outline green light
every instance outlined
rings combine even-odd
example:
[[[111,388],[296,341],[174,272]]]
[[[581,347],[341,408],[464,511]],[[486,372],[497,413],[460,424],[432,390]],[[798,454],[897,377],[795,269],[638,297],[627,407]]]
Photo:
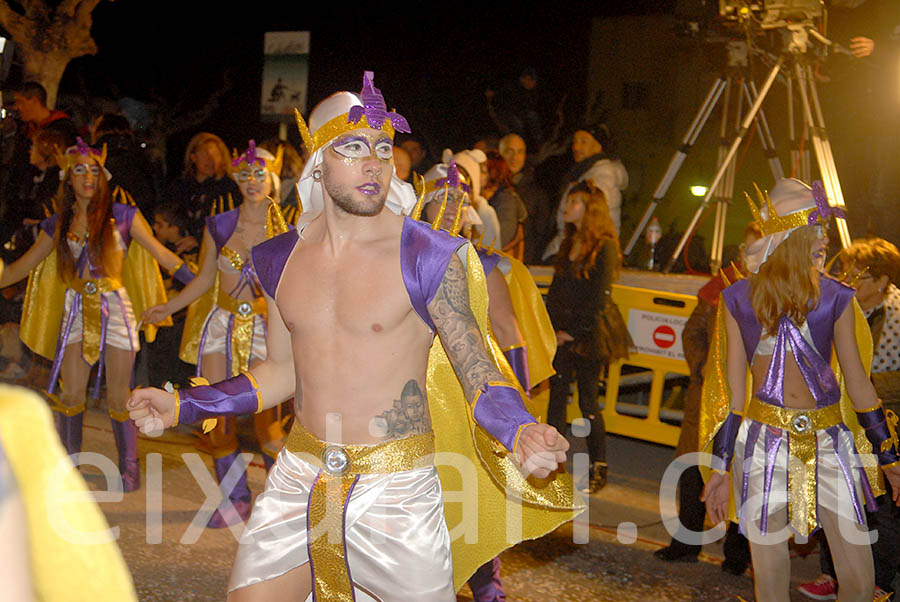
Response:
[[[700,197],[704,197],[709,189],[705,186],[700,185],[690,186],[690,190],[693,196]]]

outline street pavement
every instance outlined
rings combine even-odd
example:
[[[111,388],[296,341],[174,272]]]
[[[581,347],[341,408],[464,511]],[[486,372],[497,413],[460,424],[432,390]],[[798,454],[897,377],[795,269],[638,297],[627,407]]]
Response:
[[[708,544],[696,564],[666,564],[651,555],[670,539],[661,521],[658,500],[660,479],[672,456],[670,448],[610,435],[608,445],[611,478],[606,488],[590,497],[588,543],[574,543],[572,523],[543,538],[523,543],[503,553],[503,580],[510,601],[694,601],[753,600],[750,572],[737,578],[720,571],[721,545]],[[161,483],[143,482],[140,490],[100,504],[111,527],[118,530],[118,541],[142,601],[223,601],[240,531],[202,529],[207,517],[196,515],[205,502],[209,511],[219,499],[206,500],[204,488],[213,489],[211,457],[196,449],[197,437],[187,428],[178,427],[157,438],[139,438],[142,473],[149,466],[160,465]],[[85,422],[83,451],[103,453],[115,462],[116,456],[107,413],[89,409]],[[792,560],[794,586],[817,575],[818,558],[814,555]],[[248,481],[255,496],[263,488],[265,477],[261,457],[257,453],[248,471]],[[99,468],[85,466],[81,469],[92,490],[108,488]],[[472,600],[468,588],[464,586],[458,600]],[[574,452],[583,448],[583,441],[573,440]],[[799,593],[792,592],[792,600],[806,600]]]

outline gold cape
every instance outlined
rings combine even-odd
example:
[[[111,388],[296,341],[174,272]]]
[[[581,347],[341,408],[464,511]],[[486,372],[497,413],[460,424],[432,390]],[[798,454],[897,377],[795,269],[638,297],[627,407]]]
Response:
[[[44,401],[31,391],[18,387],[0,385],[0,439],[11,466],[26,510],[32,580],[37,600],[48,602],[110,600],[126,602],[137,600],[130,574],[112,535],[103,536],[108,524],[82,478],[66,455],[55,432],[51,414]],[[84,543],[75,538],[84,538]]]
[[[435,426],[436,462],[444,494],[445,519],[451,535],[454,578],[454,587],[458,590],[480,566],[517,542],[540,537],[568,521],[585,509],[585,503],[575,489],[570,475],[563,473],[549,479],[524,478],[500,443],[475,423],[461,385],[437,336],[429,354],[426,385],[432,422]],[[474,247],[468,245],[467,263],[470,304],[484,338],[488,352],[507,380],[520,390],[517,380],[489,330],[486,278]],[[471,489],[472,476],[477,476],[477,494],[463,497],[463,475],[466,471],[466,482]],[[477,507],[469,502],[477,498]]]
[[[699,428],[700,451],[711,453],[714,436],[731,411],[731,394],[727,373],[727,331],[725,325],[726,304],[720,293],[716,317],[716,323],[704,372]],[[831,355],[831,365],[841,389],[840,407],[843,421],[852,432],[857,451],[860,455],[872,453],[872,447],[858,421],[845,385],[845,381],[836,354],[834,350]],[[855,320],[855,332],[861,360],[865,370],[869,375],[873,352],[873,346],[870,328],[854,296],[852,303]],[[884,494],[883,477],[876,464],[864,468],[875,496]],[[747,383],[747,401],[752,397],[752,379],[748,368]],[[706,466],[699,466],[705,481],[709,478],[710,468]],[[736,522],[734,500],[729,503],[730,518]]]
[[[23,305],[20,335],[23,342],[34,352],[51,360],[55,358],[59,332],[62,320],[67,286],[58,276],[55,246],[48,256],[30,272]],[[138,320],[145,309],[166,302],[165,289],[158,263],[148,251],[133,238],[124,259],[121,280],[131,302],[135,316]],[[160,324],[141,324],[147,342],[154,342],[158,326],[172,326],[171,318],[167,318]]]
[[[556,352],[557,344],[555,332],[539,290],[526,266],[521,261],[505,254],[501,255],[510,260],[511,270],[504,275],[508,286],[514,310],[519,327],[525,341],[529,367],[530,382],[533,387],[555,374],[552,364]]]

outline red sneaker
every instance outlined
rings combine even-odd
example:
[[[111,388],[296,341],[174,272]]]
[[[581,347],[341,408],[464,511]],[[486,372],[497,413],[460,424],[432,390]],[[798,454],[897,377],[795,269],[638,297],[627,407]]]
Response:
[[[805,583],[797,587],[797,590],[808,597],[817,600],[832,600],[837,599],[837,582],[829,576],[823,574],[813,582]]]

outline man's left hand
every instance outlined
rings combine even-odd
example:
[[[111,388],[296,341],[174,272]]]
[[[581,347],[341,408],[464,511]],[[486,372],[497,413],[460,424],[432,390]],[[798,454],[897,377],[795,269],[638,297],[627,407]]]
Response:
[[[516,454],[520,465],[530,474],[538,478],[544,478],[557,469],[559,465],[565,463],[569,442],[555,428],[547,424],[531,424],[523,428],[519,436]]]

